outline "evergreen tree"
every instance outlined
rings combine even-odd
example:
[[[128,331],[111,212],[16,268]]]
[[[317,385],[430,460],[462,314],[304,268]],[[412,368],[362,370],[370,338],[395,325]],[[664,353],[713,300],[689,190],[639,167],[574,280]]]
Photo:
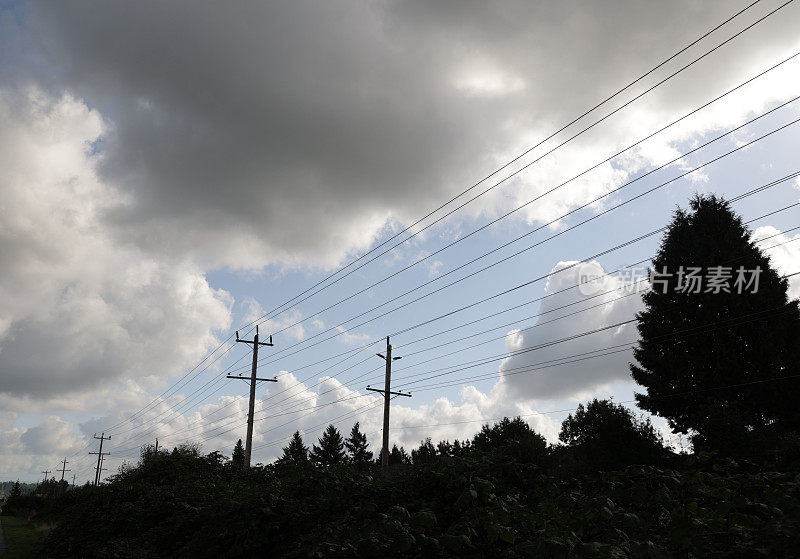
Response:
[[[308,455],[308,449],[304,444],[299,431],[296,431],[293,435],[287,447],[283,447],[283,456],[279,459],[281,462],[298,464],[307,462],[309,458]]]
[[[769,259],[753,242],[749,231],[727,202],[714,196],[695,196],[688,211],[677,209],[652,264],[659,283],[643,296],[645,310],[638,314],[639,346],[633,353],[637,363],[630,366],[633,379],[647,390],[635,396],[639,407],[666,418],[674,432],[690,435],[695,448],[707,446],[728,451],[746,449],[798,428],[800,420],[795,404],[800,388],[800,314],[797,301],[788,301],[787,284],[771,266]],[[699,292],[686,275],[693,268],[704,281]],[[708,284],[708,277],[729,275],[720,289]]]
[[[430,436],[424,441],[423,441],[417,449],[411,451],[411,462],[416,465],[434,463],[437,459],[437,449],[433,446]]]
[[[411,459],[402,446],[398,448],[396,444],[394,444],[389,454],[388,461],[390,465],[411,464]]]
[[[368,463],[372,460],[373,454],[371,451],[367,450],[368,446],[366,435],[360,432],[359,424],[357,421],[352,429],[348,439],[346,439],[345,444],[351,463],[358,465],[363,465]]]
[[[231,459],[232,464],[236,467],[243,468],[245,461],[245,454],[241,439],[239,439],[236,444],[233,451]]]
[[[319,446],[314,445],[310,454],[311,461],[320,466],[332,466],[341,464],[345,462],[346,456],[344,449],[344,441],[339,431],[333,425],[329,425],[319,440]]]
[[[440,441],[437,445],[437,452],[439,456],[444,457],[452,457],[454,454],[453,450],[454,446],[448,440]]]
[[[593,399],[586,407],[581,403],[574,414],[570,414],[562,423],[559,439],[579,453],[580,458],[579,462],[601,470],[621,468],[633,464],[654,464],[666,454],[662,438],[656,431],[649,420],[637,418],[632,411],[622,405],[606,400]]]
[[[457,457],[466,455],[470,452],[471,448],[471,443],[469,440],[465,440],[463,443],[457,439],[455,439],[452,445],[451,451],[452,455]]]
[[[21,490],[19,481],[17,480],[13,486],[11,491],[10,493],[10,497],[12,498],[21,496]]]

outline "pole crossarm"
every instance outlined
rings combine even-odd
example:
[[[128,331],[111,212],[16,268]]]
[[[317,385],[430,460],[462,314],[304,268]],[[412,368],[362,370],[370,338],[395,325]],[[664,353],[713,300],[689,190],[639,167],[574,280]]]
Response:
[[[261,342],[257,340],[258,332],[258,326],[256,326],[256,339],[250,340],[240,339],[238,329],[236,332],[236,342],[243,343],[253,344],[263,346],[269,346],[271,347],[275,345],[272,342],[272,336],[269,337],[269,342]]]
[[[277,378],[257,378],[253,379],[249,376],[236,375],[232,375],[228,374],[226,378],[233,379],[239,379],[249,381],[253,380],[258,381],[277,382]]]
[[[388,392],[390,395],[410,397],[413,395],[410,393],[405,393],[401,392],[390,391]],[[380,393],[385,395],[386,391],[382,389],[370,388],[372,387],[368,386],[367,385],[366,390]]]

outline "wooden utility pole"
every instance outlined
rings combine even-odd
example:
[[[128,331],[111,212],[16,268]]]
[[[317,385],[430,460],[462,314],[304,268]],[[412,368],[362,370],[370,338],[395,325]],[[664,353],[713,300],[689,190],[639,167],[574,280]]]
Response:
[[[48,478],[48,477],[51,472],[50,470],[46,470],[42,472],[40,472],[44,474],[44,482],[47,482]]]
[[[97,454],[98,456],[94,486],[100,485],[99,484],[102,468],[102,457],[111,453],[102,453],[103,445],[104,440],[110,440],[111,436],[105,438],[104,433],[101,433],[101,437],[97,437],[95,432],[93,438],[100,440],[100,447],[98,452],[91,452],[88,454]]]
[[[62,474],[61,479],[62,483],[64,480],[64,476],[66,471],[71,471],[70,469],[66,469],[66,465],[68,462],[66,456],[62,462],[62,467],[60,470]]]
[[[73,489],[75,487],[75,483],[76,475],[77,474],[73,473],[73,478],[72,485]]]
[[[365,390],[382,393],[384,397],[383,439],[383,444],[381,452],[381,464],[383,469],[388,468],[389,448],[389,429],[390,405],[391,395],[411,397],[411,393],[395,392],[391,392],[391,365],[392,361],[401,359],[401,357],[392,357],[392,348],[388,335],[386,341],[386,355],[378,353],[376,355],[384,359],[386,364],[385,371],[385,386],[383,390],[372,388],[368,385]]]
[[[253,354],[251,376],[247,377],[240,375],[227,375],[227,378],[246,380],[250,382],[249,401],[245,454],[244,467],[249,469],[251,460],[253,426],[254,420],[254,410],[256,391],[256,385],[258,381],[278,382],[275,378],[269,379],[261,378],[257,378],[257,368],[258,350],[259,346],[273,346],[271,335],[268,342],[259,342],[258,324],[256,327],[256,332],[253,340],[244,340],[239,338],[239,332],[236,330],[236,342],[251,344],[253,345]]]

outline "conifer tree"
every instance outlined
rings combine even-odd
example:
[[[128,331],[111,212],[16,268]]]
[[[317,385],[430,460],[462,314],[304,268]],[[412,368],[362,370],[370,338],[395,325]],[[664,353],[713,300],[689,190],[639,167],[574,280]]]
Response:
[[[390,465],[401,464],[411,464],[411,459],[407,453],[402,446],[398,448],[398,447],[395,443],[392,448],[389,454],[388,461]]]
[[[795,409],[800,387],[800,314],[797,301],[789,301],[787,294],[788,283],[772,267],[769,259],[752,240],[750,232],[726,201],[713,196],[695,196],[688,209],[676,211],[653,261],[653,287],[643,297],[646,309],[638,315],[639,344],[633,355],[638,363],[630,365],[633,379],[647,390],[635,396],[639,407],[665,417],[675,433],[690,434],[695,448],[709,447],[725,451],[745,450],[799,428],[800,416]],[[690,282],[689,272],[701,280]]]
[[[233,465],[240,468],[244,468],[245,456],[244,449],[240,438],[235,445],[231,459]]]
[[[351,462],[356,465],[362,465],[366,464],[372,460],[373,454],[368,448],[368,444],[366,435],[360,432],[359,422],[356,422],[353,427],[349,436],[345,441],[345,445]]]
[[[319,440],[319,446],[313,444],[310,456],[311,460],[316,464],[320,466],[327,467],[341,464],[345,462],[346,456],[344,449],[344,441],[339,431],[333,425],[329,425]]]
[[[430,436],[423,441],[417,449],[412,449],[411,454],[411,460],[413,464],[417,465],[434,463],[437,459],[437,451],[432,442]]]
[[[13,486],[11,491],[10,493],[10,497],[12,498],[21,496],[21,489],[19,481],[17,480]]]
[[[296,431],[293,435],[287,447],[283,447],[283,455],[280,459],[281,462],[298,464],[307,462],[309,458],[308,453],[308,449],[304,444],[299,431]]]

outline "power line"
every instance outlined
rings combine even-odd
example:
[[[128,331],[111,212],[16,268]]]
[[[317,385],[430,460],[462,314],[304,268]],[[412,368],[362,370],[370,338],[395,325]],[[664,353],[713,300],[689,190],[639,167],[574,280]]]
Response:
[[[338,301],[281,329],[274,333],[277,334],[296,326],[358,295],[363,293],[414,266],[421,262],[426,260],[452,246],[457,244],[503,219],[526,207],[532,203],[542,198],[559,189],[601,165],[615,158],[659,133],[676,124],[715,102],[730,94],[781,65],[795,58],[799,53],[795,54],[757,75],[744,82],[738,86],[715,98],[698,108],[675,121],[633,144],[595,165],[566,181],[552,188],[537,196],[533,199],[519,206],[464,236],[462,236],[446,246],[419,260],[365,288]],[[556,149],[607,118],[640,97],[692,65],[724,44],[722,43],[713,49],[684,67],[680,70],[654,86],[619,108],[602,119],[596,122],[571,138],[545,154],[546,155],[550,153]],[[516,171],[480,194],[479,196],[488,192],[529,167],[534,163],[542,159],[543,156]],[[382,253],[377,258],[385,254],[403,243],[399,243]],[[440,219],[443,219],[463,206],[467,203],[463,204]],[[643,178],[663,167],[662,166],[638,178]],[[328,332],[342,325],[341,324],[324,331]],[[749,27],[744,30],[740,31],[739,35],[748,29]],[[776,11],[786,5],[785,4],[774,11]],[[437,220],[428,226],[433,225]],[[622,186],[627,186],[629,183]]]
[[[397,237],[487,180],[570,126],[609,101],[661,67],[752,7],[759,1],[756,0],[703,35],[656,66],[581,115],[534,146],[512,160],[469,188],[425,216],[390,239],[385,241],[346,266],[300,294],[301,296],[314,288],[392,240]],[[206,357],[160,396],[156,398],[146,406],[122,421],[121,423],[129,421],[156,404],[172,390],[177,390],[177,384],[184,380],[202,364],[205,360],[230,341],[231,335]],[[701,59],[770,16],[791,2],[790,0],[772,11],[703,55]],[[696,58],[693,62],[653,87],[649,91],[666,81],[687,67],[700,60]],[[269,312],[270,313],[300,297],[296,296]],[[629,104],[643,95],[641,94],[626,104]],[[230,350],[229,346],[222,355],[227,354]],[[258,319],[249,323],[251,325],[262,319]],[[120,423],[111,426],[115,429]],[[619,107],[615,112],[623,108]]]
[[[456,268],[366,310],[326,330],[294,344],[275,354],[276,357],[266,363],[273,363],[339,336],[341,332],[277,358],[277,355],[289,350],[335,329],[343,327],[347,324],[404,297],[465,267],[515,242],[557,222],[569,215],[587,207],[652,173],[676,162],[690,154],[737,131],[763,117],[788,105],[800,97],[800,95],[716,137],[647,173],[587,203],[580,206],[553,220],[461,265]],[[482,268],[423,295],[350,327],[356,328],[378,319],[444,290],[513,258],[613,211],[623,206],[708,166],[730,155],[748,147],[800,121],[798,118],[758,137],[650,189],[567,228]],[[403,331],[392,333],[393,337]]]
[[[765,185],[763,185],[743,194],[736,197],[735,200],[740,200],[746,197],[763,191],[768,187],[776,185],[781,183],[798,173],[795,173],[774,181]],[[778,211],[782,211],[786,209],[797,205],[796,203],[774,211],[752,219],[745,223],[752,223],[752,222],[767,216],[772,215]],[[591,256],[589,259],[583,260],[585,261],[590,260],[595,258]],[[547,278],[550,274],[547,276],[543,276],[539,279]],[[658,229],[656,232],[663,230],[665,228]],[[761,241],[772,237],[768,237],[759,241]],[[286,389],[281,392],[284,392],[292,387]],[[446,313],[451,315],[452,313]],[[427,323],[432,321],[426,321]],[[565,270],[563,269],[558,272]],[[529,281],[525,283],[530,283]],[[298,386],[300,385],[295,385]]]
[[[461,192],[378,245],[299,294],[264,314],[258,320],[269,316],[317,287],[405,233],[467,193],[471,191],[500,172],[521,159],[594,111],[607,103],[697,44],[701,41],[757,4],[760,0],[755,0],[722,22],[641,75],[620,89],[610,95],[563,126],[466,189]],[[421,230],[406,238],[401,242],[406,242],[423,231]],[[326,288],[334,284],[330,283]],[[767,17],[775,12],[771,12]]]
[[[427,377],[400,385],[406,386],[490,363],[502,359],[526,353],[603,331],[627,323],[636,322],[635,318],[624,322],[565,337],[522,350],[462,363],[463,367],[455,369],[451,367],[426,372]],[[659,338],[669,339],[686,335],[695,335],[702,334],[728,327],[770,318],[776,314],[790,310],[778,311],[774,309],[769,309],[712,322],[698,326],[687,328],[659,336]],[[343,402],[368,396],[368,394],[358,394],[308,408],[279,413],[259,418],[258,421],[309,410],[309,413],[302,417],[315,413],[319,408]],[[626,352],[636,341],[626,343],[548,361],[555,362],[596,352],[623,348]],[[224,431],[214,433],[203,437],[203,441],[214,439],[237,428],[233,427]],[[532,365],[527,365],[508,370],[511,371],[520,370],[524,372],[537,369],[531,369]],[[267,432],[289,424],[296,419],[263,432]],[[592,356],[591,358],[605,356],[619,351]],[[503,371],[499,376],[509,376],[516,373],[510,373]],[[438,374],[428,374],[446,369],[454,369]],[[557,364],[580,361],[588,358],[584,358]],[[798,274],[794,273],[782,277],[790,277]],[[493,375],[497,378],[498,373],[494,371]],[[468,379],[460,379],[460,383]],[[435,386],[423,388],[437,388]]]

